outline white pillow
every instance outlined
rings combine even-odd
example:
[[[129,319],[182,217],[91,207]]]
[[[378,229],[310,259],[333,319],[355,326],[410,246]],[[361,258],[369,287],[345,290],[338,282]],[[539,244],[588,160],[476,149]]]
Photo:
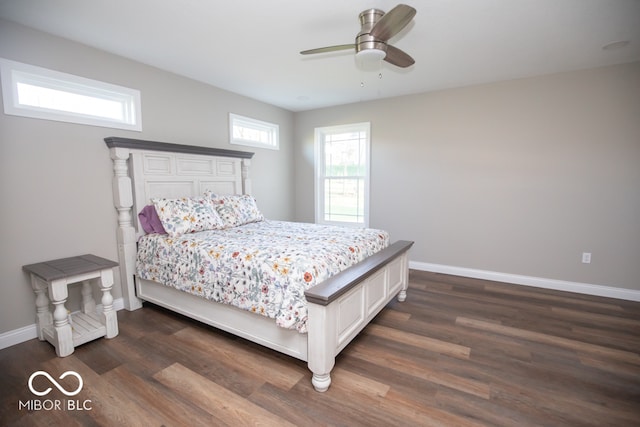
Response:
[[[176,199],[157,198],[152,200],[158,215],[167,234],[173,237],[186,233],[223,228],[224,224],[213,205],[211,199],[202,197],[185,197]]]
[[[249,195],[218,195],[208,192],[204,195],[212,200],[216,210],[226,227],[233,227],[250,223],[265,220],[257,205],[255,198]]]

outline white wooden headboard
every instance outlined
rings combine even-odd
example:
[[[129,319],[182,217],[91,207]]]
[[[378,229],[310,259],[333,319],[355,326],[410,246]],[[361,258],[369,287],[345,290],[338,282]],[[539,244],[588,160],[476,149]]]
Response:
[[[118,213],[118,223],[117,234],[120,275],[125,306],[130,311],[141,307],[141,302],[135,295],[135,263],[137,239],[144,233],[138,219],[138,212],[154,198],[172,198],[201,195],[209,190],[219,194],[251,194],[251,184],[249,174],[250,160],[254,153],[249,152],[202,147],[114,137],[109,137],[104,139],[109,148],[114,170],[113,185],[113,195],[114,205]]]

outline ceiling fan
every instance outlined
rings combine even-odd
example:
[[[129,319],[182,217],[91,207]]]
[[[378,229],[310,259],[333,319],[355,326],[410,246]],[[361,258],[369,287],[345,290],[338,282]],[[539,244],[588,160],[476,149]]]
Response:
[[[412,20],[416,13],[416,9],[408,5],[400,4],[386,13],[378,9],[368,9],[359,14],[361,30],[357,35],[354,44],[348,44],[324,47],[299,52],[304,55],[331,52],[351,49],[355,49],[357,57],[368,58],[382,60],[399,67],[405,68],[415,64],[414,59],[403,51],[389,44],[388,40],[402,30]]]

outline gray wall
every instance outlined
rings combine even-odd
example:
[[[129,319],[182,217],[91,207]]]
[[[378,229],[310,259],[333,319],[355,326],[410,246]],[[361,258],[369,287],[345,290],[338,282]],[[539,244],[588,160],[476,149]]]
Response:
[[[296,220],[314,221],[313,127],[368,121],[372,122],[371,226],[389,230],[393,239],[416,240],[410,256],[412,261],[640,290],[640,63],[497,83],[297,113],[295,117]],[[581,252],[592,252],[592,264],[581,264]]]
[[[0,333],[35,324],[35,299],[27,275],[20,270],[22,265],[57,258],[89,253],[117,260],[116,229],[117,219],[111,196],[112,164],[103,137],[119,136],[256,152],[252,164],[253,192],[265,216],[274,219],[293,220],[293,178],[291,165],[293,161],[292,116],[291,112],[71,42],[0,20],[0,56],[5,58],[141,90],[143,133],[10,116],[0,113],[0,230],[2,255],[0,259]],[[228,144],[228,112],[280,124],[280,151]],[[71,309],[78,309],[79,289],[77,285],[72,288]],[[116,282],[113,293],[116,298],[121,296],[120,283]]]

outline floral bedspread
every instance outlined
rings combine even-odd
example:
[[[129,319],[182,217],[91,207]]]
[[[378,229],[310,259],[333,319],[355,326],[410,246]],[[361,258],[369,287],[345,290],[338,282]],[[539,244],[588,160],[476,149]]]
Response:
[[[266,220],[223,230],[211,230],[185,234],[177,237],[157,234],[150,234],[142,237],[138,243],[137,272],[139,277],[155,281],[210,300],[231,305],[275,319],[278,326],[306,333],[307,307],[304,291],[389,245],[389,236],[387,232],[375,229],[358,229],[311,224]]]

